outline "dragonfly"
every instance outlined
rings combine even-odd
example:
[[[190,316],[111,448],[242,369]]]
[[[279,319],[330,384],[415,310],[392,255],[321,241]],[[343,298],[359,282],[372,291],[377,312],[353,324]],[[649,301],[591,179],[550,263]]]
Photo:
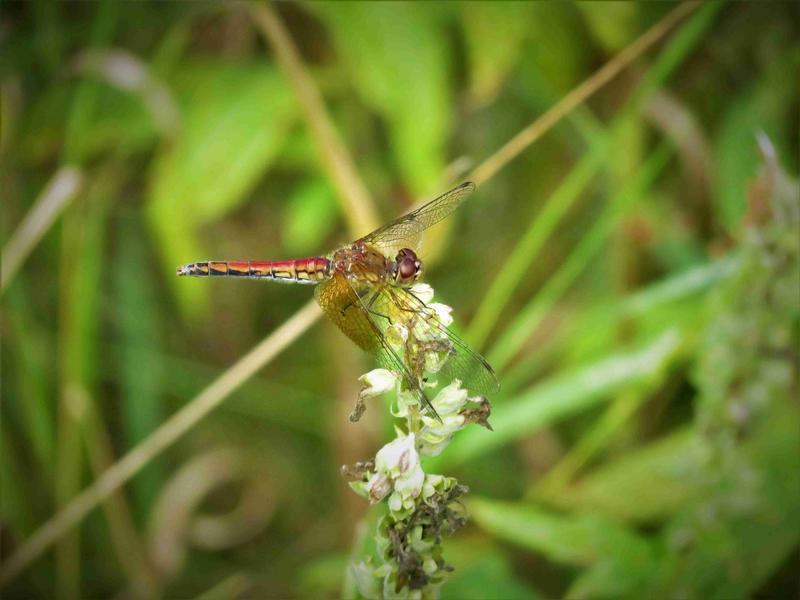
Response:
[[[423,264],[418,255],[425,230],[449,216],[476,187],[472,182],[465,182],[424,205],[400,217],[359,239],[324,256],[272,261],[208,261],[189,263],[178,268],[177,275],[204,277],[236,277],[315,285],[315,297],[323,311],[338,328],[360,347],[375,356],[379,365],[397,375],[405,389],[411,390],[434,417],[441,421],[427,394],[426,359],[431,352],[442,354],[444,359],[437,366],[436,379],[452,380],[458,378],[469,392],[486,397],[500,389],[493,367],[444,324],[436,311],[423,301],[413,289],[423,272]],[[406,339],[398,339],[398,325],[405,326]]]

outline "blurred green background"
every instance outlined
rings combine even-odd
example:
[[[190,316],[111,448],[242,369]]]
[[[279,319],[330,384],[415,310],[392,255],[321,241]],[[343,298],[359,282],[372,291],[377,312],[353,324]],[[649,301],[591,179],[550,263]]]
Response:
[[[470,526],[446,541],[445,556],[455,567],[444,598],[647,597],[693,598],[796,597],[800,530],[800,423],[798,419],[800,328],[798,163],[800,16],[796,3],[707,3],[477,190],[427,247],[427,280],[454,310],[457,329],[496,366],[503,391],[493,400],[493,432],[467,428],[425,470],[453,475],[469,487]],[[285,258],[323,253],[353,238],[347,206],[320,160],[317,140],[294,89],[246,5],[233,3],[60,3],[33,1],[0,5],[2,118],[0,188],[4,253],[37,201],[54,221],[13,275],[4,257],[2,308],[1,534],[4,562],[61,507],[310,300],[310,288],[231,280],[177,279],[175,266],[195,260]],[[339,475],[339,465],[371,457],[392,432],[385,407],[371,406],[360,424],[348,423],[360,375],[372,366],[331,324],[320,321],[289,346],[57,543],[4,587],[3,597],[336,598],[354,593],[345,576],[348,561],[365,553],[375,518]],[[382,221],[444,191],[673,9],[674,3],[583,3],[282,4],[273,6],[312,77]],[[51,208],[60,192],[66,201],[61,213]]]

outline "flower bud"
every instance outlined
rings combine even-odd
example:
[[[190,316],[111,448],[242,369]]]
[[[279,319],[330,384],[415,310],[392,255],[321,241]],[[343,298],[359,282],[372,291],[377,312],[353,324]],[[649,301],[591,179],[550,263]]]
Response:
[[[359,377],[359,380],[362,384],[362,389],[359,395],[363,398],[374,397],[390,391],[395,387],[397,379],[395,375],[390,371],[379,368],[371,371]]]
[[[392,491],[392,485],[388,476],[384,473],[378,473],[374,474],[367,483],[366,488],[370,503],[377,503],[387,496]]]

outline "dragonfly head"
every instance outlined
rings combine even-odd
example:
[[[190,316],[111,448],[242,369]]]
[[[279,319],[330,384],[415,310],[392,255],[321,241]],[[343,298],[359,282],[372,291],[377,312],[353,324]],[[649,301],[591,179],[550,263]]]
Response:
[[[417,257],[414,251],[405,247],[399,251],[393,265],[393,274],[395,281],[399,284],[410,284],[417,280],[421,273],[422,269],[422,263]]]

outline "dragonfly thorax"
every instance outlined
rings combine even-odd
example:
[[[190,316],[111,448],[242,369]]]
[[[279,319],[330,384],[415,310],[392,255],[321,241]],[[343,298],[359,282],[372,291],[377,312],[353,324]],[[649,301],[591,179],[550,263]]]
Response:
[[[421,274],[422,270],[422,264],[413,250],[408,248],[404,248],[399,251],[395,260],[392,266],[392,274],[395,281],[400,285],[407,285],[411,284],[417,280]]]

